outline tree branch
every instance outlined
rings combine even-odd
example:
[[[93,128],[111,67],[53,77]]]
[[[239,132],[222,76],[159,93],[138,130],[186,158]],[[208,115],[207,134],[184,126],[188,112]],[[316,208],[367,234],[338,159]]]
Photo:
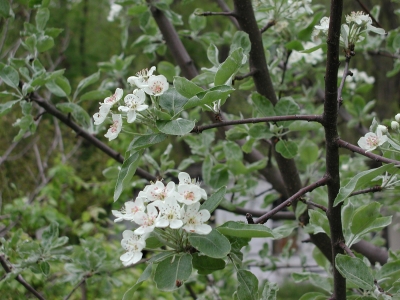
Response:
[[[45,298],[28,283],[25,281],[23,277],[19,274],[19,275],[15,277],[15,281],[16,280],[20,283],[31,293],[38,299],[43,300],[45,300]],[[8,265],[4,254],[0,254],[0,263],[7,274],[12,272],[10,267]]]
[[[338,244],[349,256],[354,258],[355,256],[354,254],[348,246],[342,241],[341,240]]]
[[[253,118],[238,120],[226,121],[200,126],[195,126],[191,133],[201,133],[202,131],[214,128],[227,126],[232,125],[247,124],[267,122],[274,122],[294,120],[302,120],[310,122],[317,122],[322,123],[322,115],[289,115],[287,116],[276,116],[257,118]]]
[[[198,16],[216,16],[218,15],[223,16],[227,16],[236,17],[236,14],[232,12],[215,12],[207,11],[209,12],[197,13],[195,14]]]
[[[121,154],[117,152],[107,145],[83,129],[69,118],[57,109],[55,106],[36,94],[31,97],[32,101],[36,102],[40,106],[44,108],[47,112],[55,117],[72,129],[80,136],[93,145],[114,159],[118,162],[122,164],[124,160]],[[157,181],[156,177],[142,169],[138,168],[136,172],[137,175],[150,181]]]
[[[276,24],[276,21],[274,20],[270,20],[269,22],[260,29],[260,33],[263,33]]]
[[[367,152],[363,149],[347,142],[339,138],[336,141],[337,145],[340,147],[348,149],[354,152],[358,153],[371,159],[377,162],[389,163],[393,163],[396,165],[400,165],[400,161],[395,160],[383,157],[379,155],[374,154],[370,152]]]
[[[326,149],[326,171],[331,180],[327,183],[328,191],[328,208],[327,215],[331,234],[332,262],[334,262],[337,254],[343,253],[343,249],[338,245],[337,241],[344,241],[342,229],[341,210],[341,205],[334,206],[334,201],[339,191],[340,187],[339,160],[339,148],[335,141],[338,139],[337,125],[338,107],[338,100],[337,77],[339,65],[339,43],[343,5],[343,0],[331,0],[329,28],[327,42],[327,60],[325,78],[325,98],[323,118],[323,123],[325,131]],[[334,287],[332,299],[337,300],[346,300],[346,280],[334,266],[333,268]]]
[[[263,215],[258,219],[255,222],[255,224],[263,224],[275,214],[286,207],[291,205],[292,203],[305,194],[309,192],[310,192],[316,188],[326,184],[330,180],[330,176],[324,176],[324,177],[320,179],[312,184],[305,187],[301,189],[296,193],[267,213]]]
[[[231,10],[225,2],[226,1],[220,0],[216,0],[217,3],[224,12],[231,12]],[[240,26],[235,17],[231,16],[229,18],[236,28],[240,30]]]

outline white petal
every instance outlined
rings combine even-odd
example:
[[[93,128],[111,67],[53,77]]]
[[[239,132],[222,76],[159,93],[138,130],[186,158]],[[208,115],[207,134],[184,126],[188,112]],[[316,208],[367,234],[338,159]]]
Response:
[[[133,123],[136,119],[136,111],[132,110],[130,110],[129,112],[128,110],[127,117],[127,122],[129,123]]]
[[[183,225],[183,221],[181,220],[172,220],[170,223],[170,228],[175,229],[181,228]]]
[[[199,219],[201,222],[205,222],[209,220],[210,218],[210,213],[208,210],[204,209],[203,209],[198,212]]]
[[[195,232],[199,234],[205,235],[209,234],[212,230],[211,226],[210,226],[206,224],[203,224],[195,226]]]

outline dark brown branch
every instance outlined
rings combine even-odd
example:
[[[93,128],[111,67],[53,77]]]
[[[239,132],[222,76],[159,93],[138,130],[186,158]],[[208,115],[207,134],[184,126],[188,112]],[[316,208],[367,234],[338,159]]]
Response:
[[[355,257],[354,253],[351,250],[343,241],[342,241],[337,244],[351,257]]]
[[[334,262],[337,254],[343,253],[343,249],[336,243],[339,241],[344,241],[341,216],[341,205],[334,206],[334,201],[339,191],[340,187],[339,158],[339,148],[336,142],[338,138],[337,124],[338,110],[338,94],[337,81],[338,69],[340,64],[339,57],[340,52],[339,47],[339,43],[343,5],[343,0],[331,0],[329,28],[327,42],[327,58],[325,78],[325,96],[324,111],[323,115],[324,123],[326,147],[326,171],[331,180],[327,183],[328,193],[328,208],[327,215],[329,222],[331,236],[332,262]],[[333,273],[334,284],[332,299],[337,300],[346,300],[346,280],[334,266]]]
[[[220,0],[216,0],[217,3],[224,12],[231,12],[231,10],[225,2],[226,1]],[[231,21],[238,30],[240,30],[240,26],[235,17],[231,16],[229,17]]]
[[[294,120],[302,120],[310,122],[309,121],[322,123],[322,115],[292,115],[290,116],[275,116],[258,118],[254,118],[238,120],[228,121],[224,121],[207,125],[197,126],[190,132],[195,133],[201,133],[202,131],[214,128],[228,126],[232,125],[247,124],[255,123],[270,122],[274,122]]]
[[[246,213],[246,219],[248,224],[254,224],[254,222],[252,214],[248,213]]]
[[[388,257],[388,252],[384,249],[380,247],[378,247],[366,241],[363,241],[363,240],[351,246],[351,250],[352,249],[368,258],[372,265],[375,265],[376,261],[383,265],[387,263]]]
[[[400,161],[395,160],[383,157],[379,155],[374,154],[370,152],[367,152],[363,149],[359,147],[349,143],[341,139],[337,139],[336,142],[339,147],[345,148],[350,150],[353,152],[355,152],[367,157],[377,162],[389,163],[393,163],[396,165],[400,165]]]
[[[357,191],[351,193],[349,197],[358,195],[362,194],[371,193],[379,192],[383,190],[383,188],[379,185],[369,188]]]
[[[121,154],[117,152],[107,145],[83,129],[69,118],[61,112],[52,104],[48,102],[44,99],[37,95],[32,96],[32,101],[36,102],[40,106],[44,108],[47,112],[55,117],[72,129],[80,136],[105,153],[120,163],[123,163],[124,159]],[[138,168],[136,171],[137,175],[150,181],[156,181],[156,177],[142,169]]]
[[[305,194],[312,191],[313,190],[318,187],[325,185],[330,180],[330,176],[324,176],[324,177],[320,179],[312,184],[305,187],[301,189],[296,193],[280,204],[265,214],[255,221],[255,224],[263,224],[275,214],[280,211],[286,207],[291,205],[292,203]]]
[[[368,8],[359,0],[356,0],[362,8],[365,13],[368,14],[374,23],[376,25],[381,28],[383,28],[382,26],[374,17],[370,12]]]
[[[198,16],[218,16],[216,15],[224,16],[228,16],[235,17],[236,19],[236,14],[232,12],[213,12],[207,11],[209,12],[197,13],[195,14]]]
[[[270,20],[269,22],[260,29],[260,33],[263,33],[276,24],[276,21],[274,20]]]
[[[302,199],[304,198],[300,198],[300,202],[301,201],[305,204],[313,206],[318,208],[324,211],[325,212],[327,212],[327,208],[324,206],[313,202],[313,201]]]
[[[234,78],[234,80],[242,80],[249,77],[253,76],[257,71],[255,70],[250,71],[249,73],[242,75],[236,75]]]
[[[19,274],[15,279],[16,280],[20,283],[31,293],[38,299],[43,300],[45,300],[45,298],[28,283],[25,281],[23,277]],[[7,273],[11,273],[11,269],[8,265],[7,261],[4,254],[0,254],[0,263],[5,271]]]
[[[193,61],[187,52],[178,35],[175,29],[171,23],[163,13],[155,7],[153,5],[151,8],[151,12],[170,50],[170,52],[176,62],[180,66],[182,73],[186,78],[191,79],[198,75],[198,72],[195,66]],[[151,5],[151,0],[147,2]]]
[[[386,51],[380,50],[374,51],[370,50],[369,52],[368,50],[368,54],[373,55],[378,55],[390,58],[396,59],[400,59],[400,55],[393,54]]]

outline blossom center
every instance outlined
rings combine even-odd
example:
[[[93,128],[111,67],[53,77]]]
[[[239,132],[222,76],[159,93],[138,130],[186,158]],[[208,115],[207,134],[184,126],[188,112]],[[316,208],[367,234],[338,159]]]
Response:
[[[194,193],[190,191],[190,192],[188,191],[183,193],[185,194],[184,195],[185,199],[193,201],[195,198],[195,197]]]
[[[379,140],[377,136],[369,136],[366,140],[367,145],[371,147],[378,146],[379,144]]]
[[[154,93],[157,94],[161,93],[163,90],[163,86],[161,82],[160,81],[156,81],[152,86],[152,88],[151,88]]]
[[[118,129],[119,121],[117,120],[115,121],[114,121],[110,128],[111,132],[114,133],[118,131]]]

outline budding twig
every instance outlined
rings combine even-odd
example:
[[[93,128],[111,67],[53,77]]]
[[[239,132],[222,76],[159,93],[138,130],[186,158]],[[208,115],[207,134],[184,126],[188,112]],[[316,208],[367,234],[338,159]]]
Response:
[[[356,257],[355,256],[351,249],[342,241],[341,240],[338,244],[340,247],[341,248],[350,256],[352,257]]]

